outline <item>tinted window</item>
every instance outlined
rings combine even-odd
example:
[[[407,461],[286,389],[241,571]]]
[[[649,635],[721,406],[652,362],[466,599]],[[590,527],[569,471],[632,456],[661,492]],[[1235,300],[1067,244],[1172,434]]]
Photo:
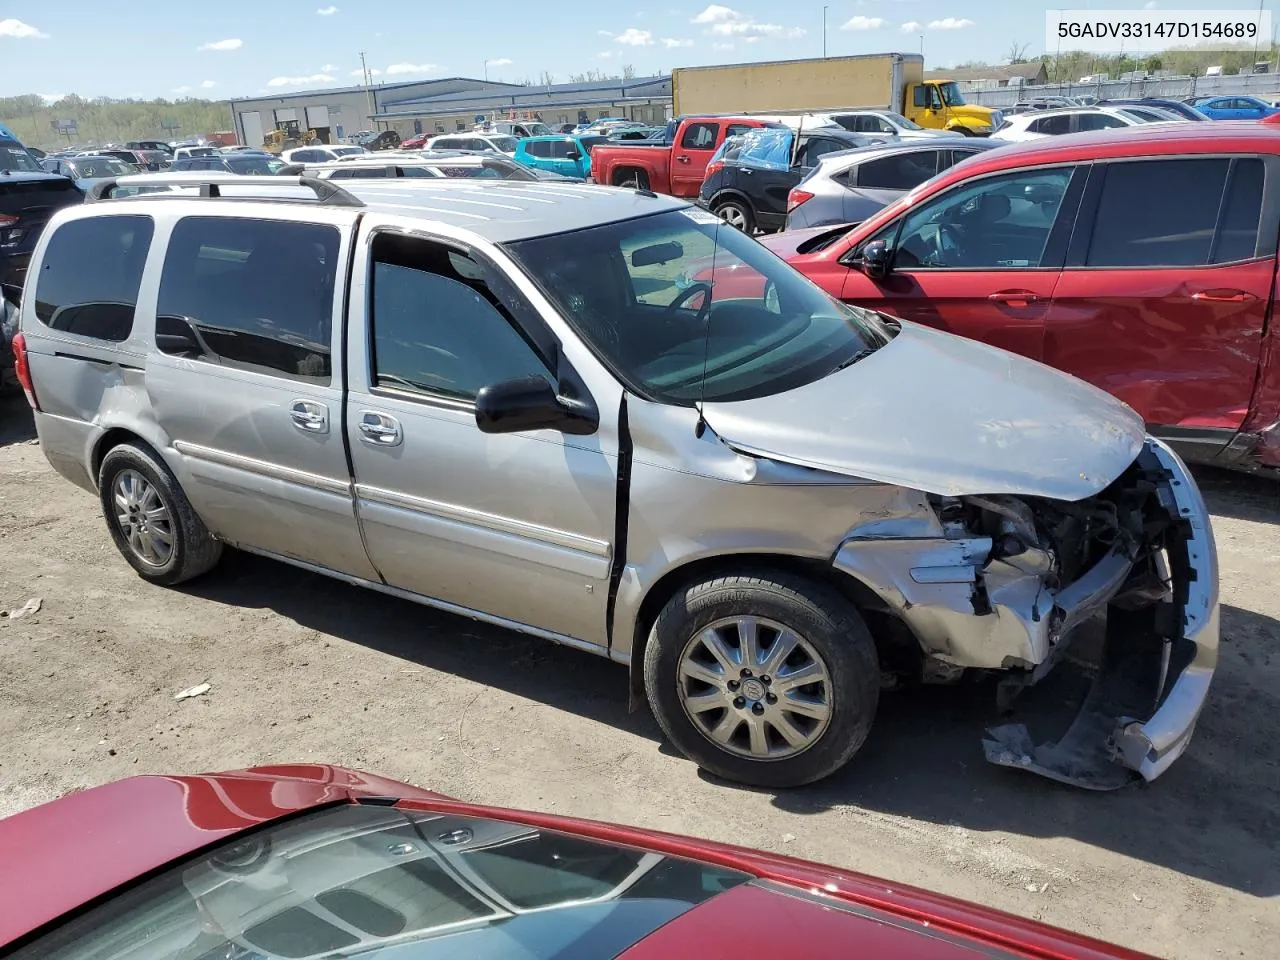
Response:
[[[35,314],[40,321],[53,329],[114,342],[125,341],[131,333],[141,277],[154,229],[153,221],[147,216],[99,216],[70,222],[58,229],[50,239],[41,265],[36,291]]]
[[[526,144],[526,152],[531,156],[541,158],[546,158],[550,156],[550,141],[531,141]]]
[[[438,175],[431,169],[419,167],[403,167],[401,170],[401,175],[406,178],[438,178]]]
[[[755,128],[754,126],[743,124],[731,124],[727,127],[726,134],[726,138],[736,136]]]
[[[804,148],[798,161],[800,166],[809,167],[816,165],[820,157],[828,153],[850,148],[848,144],[823,138],[810,140]]]
[[[534,375],[548,376],[545,366],[514,326],[511,319],[481,278],[481,266],[462,254],[432,243],[381,236],[375,244],[372,295],[373,381],[376,386],[406,388],[471,401],[483,386],[504,380]]]
[[[1211,259],[1214,264],[1252,258],[1256,253],[1259,225],[1259,214],[1263,198],[1264,164],[1259,158],[1238,159],[1232,169],[1231,178]]]
[[[903,269],[991,269],[1038,268],[1073,170],[1068,167],[983,178],[951,190],[906,215],[895,252],[895,265]]]
[[[1055,116],[1038,118],[1029,125],[1029,131],[1046,135],[1059,135],[1068,133],[1070,129],[1070,115],[1057,115]]]
[[[680,146],[685,149],[693,149],[706,150],[713,149],[715,145],[718,131],[718,123],[693,123],[687,127],[682,137]]]
[[[1111,115],[1098,113],[1082,113],[1078,117],[1079,124],[1078,129],[1082,131],[1089,131],[1128,126],[1125,122],[1119,118]]]
[[[607,142],[605,137],[585,137],[580,139],[579,142],[587,155],[590,155],[595,146],[601,143]]]
[[[856,177],[858,186],[863,187],[887,189],[908,190],[933,177],[936,172],[939,151],[928,150],[899,154],[893,154],[864,163],[858,167]]]
[[[157,312],[157,345],[162,352],[263,373],[282,375],[327,385],[331,374],[330,349],[334,287],[339,235],[334,227],[312,224],[234,218],[190,217],[179,222],[173,232],[162,275]]]
[[[550,148],[550,156],[554,159],[566,159],[571,148],[576,149],[576,145],[572,145],[567,141],[562,140],[558,141],[553,141],[548,144]]]
[[[1090,266],[1163,266],[1196,265],[1207,264],[1230,162],[1226,158],[1142,161],[1110,164],[1107,169],[1087,258]],[[1152,202],[1154,198],[1177,198],[1176,202]],[[1187,189],[1187,184],[1195,184],[1195,189]]]

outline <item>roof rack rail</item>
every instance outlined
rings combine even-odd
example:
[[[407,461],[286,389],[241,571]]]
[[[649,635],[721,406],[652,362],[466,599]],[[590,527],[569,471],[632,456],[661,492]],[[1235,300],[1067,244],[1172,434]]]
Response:
[[[293,176],[211,175],[200,173],[134,175],[102,180],[91,187],[86,197],[87,202],[98,202],[111,199],[117,186],[164,186],[197,188],[199,198],[224,198],[222,188],[228,186],[301,186],[312,190],[318,203],[326,205],[348,207],[364,207],[363,201],[332,182],[304,175]],[[230,196],[225,199],[271,200],[276,199],[292,199],[266,196]],[[173,194],[165,192],[139,193],[136,197],[165,197]]]

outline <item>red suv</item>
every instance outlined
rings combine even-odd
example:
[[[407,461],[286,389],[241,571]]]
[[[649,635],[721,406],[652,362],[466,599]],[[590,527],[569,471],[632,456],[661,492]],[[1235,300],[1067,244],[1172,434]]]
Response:
[[[1280,467],[1280,340],[1270,323],[1280,226],[1280,134],[1264,124],[1221,122],[1159,125],[1048,138],[986,152],[960,163],[853,228],[824,228],[780,234],[761,241],[830,293],[847,302],[973,338],[1038,360],[1106,389],[1141,413],[1152,432],[1173,442],[1189,460],[1250,469]]]

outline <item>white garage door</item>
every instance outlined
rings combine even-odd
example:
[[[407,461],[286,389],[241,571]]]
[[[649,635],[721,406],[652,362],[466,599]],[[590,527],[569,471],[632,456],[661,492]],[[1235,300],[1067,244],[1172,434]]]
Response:
[[[275,120],[277,123],[288,122],[297,122],[297,110],[293,108],[277,109],[274,112]]]
[[[328,106],[310,106],[305,108],[306,120],[306,126],[310,129],[326,128],[330,126]]]
[[[244,139],[244,144],[248,146],[261,146],[264,141],[264,134],[261,115],[259,111],[252,112],[241,112],[240,118]]]

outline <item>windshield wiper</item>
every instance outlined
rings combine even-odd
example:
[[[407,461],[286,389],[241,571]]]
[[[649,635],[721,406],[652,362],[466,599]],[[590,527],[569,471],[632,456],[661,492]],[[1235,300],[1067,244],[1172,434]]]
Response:
[[[876,347],[868,347],[857,352],[852,356],[843,361],[830,370],[825,376],[829,376],[833,374],[849,367],[876,352],[880,348]]]

